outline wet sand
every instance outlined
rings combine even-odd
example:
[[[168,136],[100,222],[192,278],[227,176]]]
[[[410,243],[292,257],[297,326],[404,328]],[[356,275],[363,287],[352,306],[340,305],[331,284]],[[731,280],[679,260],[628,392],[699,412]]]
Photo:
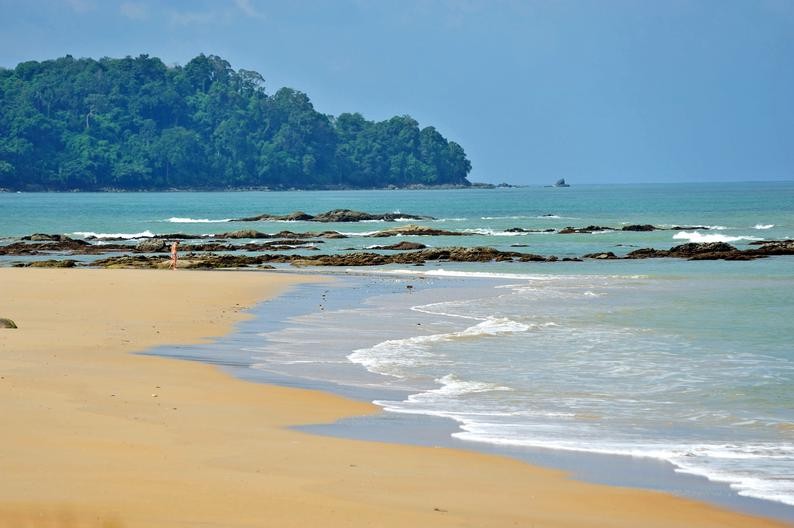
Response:
[[[248,383],[201,363],[132,354],[158,345],[200,342],[230,331],[234,323],[246,317],[242,310],[310,277],[260,272],[188,272],[184,271],[0,269],[0,316],[15,319],[20,329],[0,331],[0,475],[0,526],[145,527],[201,526],[245,527],[262,526],[517,526],[558,527],[785,526],[778,522],[743,515],[667,494],[577,482],[559,471],[537,468],[508,458],[457,450],[377,443],[316,436],[288,429],[292,425],[331,422],[343,417],[377,412],[376,407],[322,392]]]

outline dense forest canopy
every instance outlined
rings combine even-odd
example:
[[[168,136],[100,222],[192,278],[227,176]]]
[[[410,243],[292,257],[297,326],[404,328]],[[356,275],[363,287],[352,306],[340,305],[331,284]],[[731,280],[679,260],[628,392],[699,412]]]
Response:
[[[136,58],[75,59],[70,56],[42,62],[25,62],[12,69],[0,69],[0,189],[51,190],[275,188],[400,187],[411,185],[469,185],[465,178],[472,167],[460,145],[444,138],[434,127],[421,128],[410,116],[399,116],[380,122],[367,121],[358,113],[327,116],[316,111],[306,94],[286,87],[269,96],[265,91],[263,77],[255,71],[235,70],[223,58],[201,54],[184,66],[167,67],[160,59],[142,55]]]

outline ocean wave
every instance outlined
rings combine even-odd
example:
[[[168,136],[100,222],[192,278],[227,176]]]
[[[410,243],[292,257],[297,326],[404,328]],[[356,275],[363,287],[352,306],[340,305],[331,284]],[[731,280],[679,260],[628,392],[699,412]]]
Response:
[[[576,217],[569,217],[557,215],[547,214],[549,215],[542,215],[528,216],[524,215],[504,216],[485,216],[479,218],[482,220],[513,220],[536,219],[580,219]]]
[[[453,433],[453,437],[463,440],[500,445],[531,447],[598,454],[617,455],[661,460],[671,463],[677,472],[701,476],[713,482],[726,483],[741,496],[749,497],[794,505],[794,482],[788,469],[794,461],[794,445],[788,444],[777,445],[687,444],[642,444],[603,441],[594,443],[579,439],[575,440],[540,438],[519,435],[507,424],[483,423],[474,416],[456,412],[432,411],[422,413],[414,407],[409,414],[429,414],[443,416],[454,419],[460,423],[462,431]],[[381,402],[390,412],[406,412],[398,402]],[[758,472],[755,465],[759,462],[763,463],[762,472]],[[748,466],[751,461],[754,467]]]
[[[172,217],[162,221],[173,223],[224,223],[232,221],[232,219],[195,219],[187,217]]]
[[[86,232],[74,232],[71,234],[86,238],[91,237],[99,239],[108,239],[112,238],[119,239],[128,239],[151,238],[157,236],[149,230],[137,233],[108,233]]]
[[[509,279],[542,280],[553,280],[558,277],[546,275],[516,274],[510,273],[480,272],[446,270],[439,268],[440,269],[428,270],[399,269],[389,270],[379,270],[371,273],[379,274],[394,275],[405,275],[428,276],[445,277],[478,278]],[[350,271],[359,271],[351,269]]]
[[[448,342],[457,340],[487,337],[527,331],[531,326],[505,318],[490,317],[477,324],[457,332],[414,336],[408,338],[387,340],[368,348],[357,349],[347,356],[350,361],[363,366],[371,372],[388,376],[400,378],[404,377],[402,373],[404,367],[413,367],[431,362],[438,363],[438,356],[431,351],[434,344]]]
[[[435,389],[420,394],[434,394],[448,396],[459,396],[467,394],[497,391],[512,391],[512,388],[491,383],[476,381],[469,381],[463,380],[453,374],[448,374],[434,381],[443,385],[439,388]]]
[[[346,236],[351,237],[365,237],[370,236],[379,232],[380,231],[373,231],[351,232],[342,232],[340,231],[339,233]]]
[[[765,230],[770,229],[775,227],[775,224],[756,224],[753,229],[760,230]]]
[[[551,232],[539,231],[520,231],[516,232],[512,231],[497,230],[486,228],[470,228],[464,229],[462,232],[487,236],[519,236],[541,234],[548,234]]]
[[[682,231],[675,234],[672,238],[676,240],[687,240],[688,242],[701,243],[725,242],[726,243],[747,240],[751,241],[756,240],[762,240],[762,238],[747,236],[733,236],[714,234],[703,234],[697,231],[687,232],[689,231]]]

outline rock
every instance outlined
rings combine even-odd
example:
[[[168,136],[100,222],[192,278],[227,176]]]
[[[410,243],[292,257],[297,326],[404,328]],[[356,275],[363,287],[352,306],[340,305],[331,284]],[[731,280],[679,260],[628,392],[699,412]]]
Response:
[[[38,242],[56,242],[67,241],[74,240],[69,237],[65,235],[57,234],[52,234],[34,233],[34,234],[22,237],[21,240],[26,240]]]
[[[541,230],[537,229],[526,229],[518,227],[513,227],[511,228],[505,229],[505,232],[518,233],[531,233],[550,232],[554,232],[555,230],[550,228]]]
[[[470,233],[443,230],[411,224],[377,232],[368,236],[375,237],[388,237],[401,235],[426,236],[464,236],[472,234]]]
[[[689,243],[676,246],[668,250],[659,250],[651,248],[638,249],[627,254],[626,258],[631,259],[658,258],[670,257],[687,259],[692,260],[750,260],[756,258],[761,258],[766,255],[757,253],[753,250],[747,251],[741,251],[729,244],[722,242],[717,242],[713,243]]]
[[[673,247],[668,252],[670,256],[682,258],[690,258],[697,255],[715,254],[722,253],[733,253],[739,251],[733,246],[723,242],[716,242],[712,243],[688,243]]]
[[[0,328],[14,329],[18,328],[14,321],[10,319],[6,318],[0,318]]]
[[[611,260],[619,258],[612,252],[601,252],[599,253],[593,253],[584,255],[583,258],[604,260],[607,259]]]
[[[707,226],[675,226],[669,229],[672,230],[677,231],[690,230],[710,230],[711,228]]]
[[[24,264],[24,267],[45,268],[70,268],[75,267],[78,261],[67,259],[65,260],[51,260],[35,261]]]
[[[569,234],[580,233],[585,234],[594,232],[605,231],[611,231],[615,229],[608,227],[591,225],[586,227],[580,228],[576,228],[568,226],[557,232],[560,234]]]
[[[374,246],[369,249],[384,250],[400,250],[400,251],[425,249],[427,246],[423,244],[407,241],[403,241],[398,243],[390,245],[380,246]]]
[[[621,231],[632,231],[641,232],[654,231],[657,229],[655,226],[648,224],[642,225],[627,225],[622,227]]]
[[[271,235],[254,230],[240,230],[236,231],[223,233],[213,235],[213,238],[228,239],[248,239],[271,238]]]
[[[758,248],[752,249],[745,252],[754,255],[763,256],[790,255],[794,255],[794,240],[785,240],[783,241],[772,241],[762,242]]]
[[[169,250],[168,244],[165,240],[157,238],[148,239],[142,240],[135,246],[135,250],[139,252],[149,253],[153,253],[167,251]]]
[[[297,211],[286,215],[274,215],[266,213],[260,215],[232,220],[233,221],[301,221],[327,223],[340,223],[355,222],[379,220],[384,221],[394,221],[397,219],[430,220],[435,218],[428,216],[397,213],[390,213],[374,214],[346,209],[336,209],[315,215],[311,215],[301,211]]]

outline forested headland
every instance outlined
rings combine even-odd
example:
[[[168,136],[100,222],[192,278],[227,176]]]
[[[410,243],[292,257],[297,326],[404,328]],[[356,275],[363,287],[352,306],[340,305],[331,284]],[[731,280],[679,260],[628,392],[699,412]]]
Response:
[[[332,116],[316,111],[306,93],[283,87],[271,95],[266,92],[264,79],[257,71],[234,70],[224,58],[200,55],[183,66],[166,66],[160,59],[143,55],[136,58],[76,59],[70,56],[41,62],[24,62],[11,69],[0,69],[0,188],[11,190],[122,190],[287,188],[364,188],[451,185],[469,185],[466,177],[472,167],[462,147],[430,126],[422,128],[407,114],[379,122],[369,121],[356,112]]]

